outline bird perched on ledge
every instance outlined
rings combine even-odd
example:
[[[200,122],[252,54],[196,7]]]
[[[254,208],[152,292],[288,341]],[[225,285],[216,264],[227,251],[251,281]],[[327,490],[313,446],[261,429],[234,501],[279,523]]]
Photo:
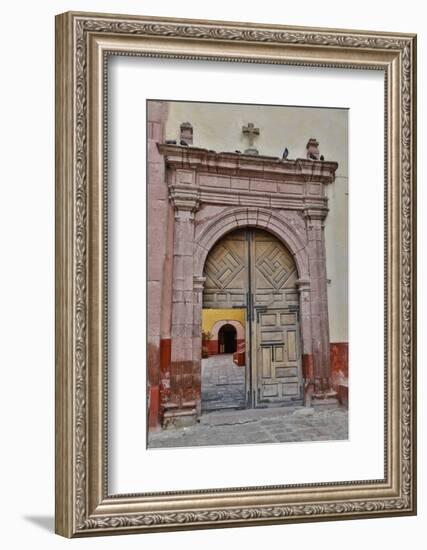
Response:
[[[283,160],[287,160],[289,153],[289,152],[288,148],[285,148],[283,152],[282,158]]]
[[[310,138],[306,146],[307,155],[307,159],[312,160],[319,160],[319,155],[320,155],[318,147],[319,147],[319,143],[316,138]]]
[[[180,141],[180,145],[183,146],[184,146],[188,147],[189,146],[187,142],[181,139]]]

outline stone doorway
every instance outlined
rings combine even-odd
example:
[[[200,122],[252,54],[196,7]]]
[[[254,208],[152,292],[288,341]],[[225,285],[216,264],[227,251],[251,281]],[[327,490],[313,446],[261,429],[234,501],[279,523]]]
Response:
[[[195,147],[153,143],[150,152],[152,171],[157,179],[151,179],[153,204],[160,209],[168,206],[168,237],[165,242],[157,227],[152,237],[153,252],[164,246],[164,255],[152,262],[149,273],[150,319],[149,347],[152,351],[148,363],[150,428],[171,423],[185,425],[195,421],[202,411],[202,360],[210,350],[201,328],[205,308],[243,308],[246,313],[244,351],[238,355],[247,366],[246,358],[251,357],[251,373],[246,375],[246,398],[251,407],[277,406],[301,399],[301,362],[304,374],[304,393],[307,403],[330,396],[332,389],[330,353],[324,224],[328,211],[327,186],[334,182],[337,162],[300,158],[293,160],[229,152],[221,153]],[[229,263],[217,288],[212,287],[205,268],[217,244],[237,230],[253,236],[250,245],[243,245],[243,265],[228,288],[226,282],[232,270],[239,270],[239,256],[233,249],[226,259]],[[295,268],[280,289],[280,262],[260,252],[265,245],[249,228],[263,230],[281,245],[283,254]],[[255,268],[261,273],[259,289],[241,284]],[[260,253],[260,265],[247,264],[248,249],[253,259],[254,246]],[[278,288],[261,289],[264,275],[274,279]],[[161,195],[154,194],[164,182]],[[244,233],[239,240],[247,241]]]
[[[212,309],[241,308],[246,309],[246,346],[245,399],[247,407],[264,407],[289,405],[302,403],[302,384],[301,343],[299,321],[299,295],[297,286],[298,274],[294,259],[282,242],[268,231],[250,227],[233,231],[217,242],[208,254],[205,264],[204,273],[203,307]],[[225,324],[218,333],[218,353],[234,353],[234,335]]]

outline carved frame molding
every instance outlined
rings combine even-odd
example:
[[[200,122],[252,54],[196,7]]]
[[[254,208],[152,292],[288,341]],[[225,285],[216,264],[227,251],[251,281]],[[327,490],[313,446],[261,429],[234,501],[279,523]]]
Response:
[[[56,320],[56,532],[66,537],[153,531],[414,514],[416,510],[415,337],[415,192],[416,36],[407,34],[287,27],[228,22],[200,21],[68,12],[56,17]],[[106,316],[106,140],[107,60],[109,55],[131,55],[254,63],[283,63],[303,66],[361,68],[385,71],[386,260],[385,271],[386,286],[385,445],[385,479],[358,482],[311,484],[109,496],[107,487]]]

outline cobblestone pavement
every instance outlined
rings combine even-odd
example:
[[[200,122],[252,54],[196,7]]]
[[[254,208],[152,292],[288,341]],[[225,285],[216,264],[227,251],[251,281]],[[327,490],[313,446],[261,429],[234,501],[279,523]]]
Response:
[[[254,409],[203,413],[197,424],[184,428],[170,428],[149,435],[149,448],[250,444],[259,443],[276,443],[310,441],[343,440],[348,439],[348,410],[340,405],[320,405],[312,408],[296,407],[288,407],[269,409]]]
[[[218,354],[202,360],[202,407],[203,411],[210,411],[224,409],[233,409],[245,407],[245,366],[238,367],[233,363],[233,354]]]

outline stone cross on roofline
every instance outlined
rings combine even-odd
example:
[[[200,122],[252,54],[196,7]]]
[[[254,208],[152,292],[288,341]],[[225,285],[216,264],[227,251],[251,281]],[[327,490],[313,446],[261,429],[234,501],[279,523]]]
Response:
[[[250,122],[246,125],[242,126],[242,132],[244,136],[248,138],[249,148],[244,151],[244,154],[249,155],[259,155],[259,151],[253,146],[255,136],[260,136],[260,129],[255,127],[254,123]],[[189,122],[183,122],[180,126],[180,146],[193,146],[193,125]],[[306,148],[306,158],[312,161],[316,160],[325,161],[324,156],[319,154],[319,141],[315,138],[310,138],[307,143]],[[282,157],[283,160],[289,160],[288,157],[289,151],[285,147]],[[176,140],[166,140],[166,145],[176,145]],[[236,151],[236,153],[240,153],[240,151]]]
[[[249,142],[249,148],[244,151],[245,154],[249,154],[256,155],[259,153],[257,149],[253,147],[254,143],[254,138],[255,136],[259,136],[260,132],[259,128],[255,128],[253,123],[248,123],[247,125],[242,127],[242,133],[248,138]]]

